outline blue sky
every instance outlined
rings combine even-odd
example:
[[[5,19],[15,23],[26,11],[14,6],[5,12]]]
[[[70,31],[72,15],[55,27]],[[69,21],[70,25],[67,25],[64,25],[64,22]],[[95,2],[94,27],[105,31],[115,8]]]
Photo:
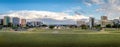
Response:
[[[87,7],[84,3],[83,0],[0,0],[0,7],[1,5],[0,10],[1,8],[0,12],[2,13],[3,12],[12,11],[27,10],[33,10],[46,11],[61,12],[67,11],[68,10],[72,10],[74,8],[74,9],[78,7],[81,9],[77,10],[73,10],[74,11],[69,13],[73,13],[75,11],[79,11],[79,13],[80,13],[87,16],[91,15],[95,12],[93,11],[96,7],[93,6],[91,9],[91,7]],[[97,15],[96,13],[95,15]]]
[[[115,4],[116,3],[112,4],[112,1],[115,1],[113,0],[0,0],[0,13],[4,13],[10,11],[15,11],[26,10],[30,10],[45,11],[60,12],[66,12],[70,14],[72,14],[77,11],[78,12],[83,15],[85,16],[89,16],[87,17],[91,16],[94,17],[98,19],[100,19],[100,16],[105,15],[107,15],[112,14],[110,12],[107,14],[104,13],[109,10],[106,10],[109,8],[105,8],[104,9],[104,5],[108,6],[106,5],[112,5],[107,7],[109,7],[111,11],[114,11],[114,9],[112,8]],[[100,12],[95,11],[98,9],[100,11],[100,10],[103,11],[105,9],[106,9],[105,12]],[[120,2],[115,0],[117,2],[119,2],[120,4]],[[103,7],[101,7],[102,5]]]
[[[75,7],[81,4],[82,3],[78,2],[80,0],[0,0],[0,4],[1,8],[0,6],[1,12],[3,11],[16,10],[40,10],[49,11],[53,11],[58,12],[63,11],[67,9],[69,9],[73,7]]]

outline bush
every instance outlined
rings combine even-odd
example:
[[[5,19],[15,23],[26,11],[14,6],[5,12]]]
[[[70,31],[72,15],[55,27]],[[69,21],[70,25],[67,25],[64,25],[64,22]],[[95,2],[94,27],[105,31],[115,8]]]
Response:
[[[107,24],[106,26],[107,28],[111,28],[113,26],[111,24]]]
[[[102,30],[102,29],[101,25],[96,25],[95,27],[98,31]]]
[[[19,27],[15,26],[12,26],[12,29],[17,29]]]
[[[47,27],[47,25],[45,24],[43,24],[42,27]]]
[[[75,25],[71,25],[68,27],[73,28],[77,28],[77,26]]]
[[[56,26],[50,25],[52,26],[49,26],[50,29],[52,29]]]
[[[86,25],[81,25],[81,28],[84,29],[88,29],[88,26]]]

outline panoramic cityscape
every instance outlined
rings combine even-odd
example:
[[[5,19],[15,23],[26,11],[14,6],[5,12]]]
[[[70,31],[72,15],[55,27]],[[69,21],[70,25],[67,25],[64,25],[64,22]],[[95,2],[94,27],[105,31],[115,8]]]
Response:
[[[101,20],[97,20],[93,17],[89,17],[88,19],[82,19],[76,20],[76,24],[68,24],[70,23],[66,24],[48,24],[50,25],[43,23],[43,22],[39,20],[37,21],[35,20],[27,21],[27,19],[22,19],[18,17],[16,17],[4,16],[4,18],[2,19],[0,19],[0,24],[1,30],[3,28],[10,27],[12,27],[10,28],[14,30],[14,28],[16,32],[17,30],[17,29],[22,31],[23,28],[27,30],[29,28],[34,28],[39,27],[47,29],[51,29],[51,25],[52,27],[52,29],[68,29],[72,28],[70,29],[74,28],[87,29],[94,30],[98,30],[99,31],[103,29],[101,28],[120,28],[120,19],[117,19],[109,20],[107,16],[101,16]]]
[[[0,47],[120,47],[120,25],[120,0],[0,0]]]

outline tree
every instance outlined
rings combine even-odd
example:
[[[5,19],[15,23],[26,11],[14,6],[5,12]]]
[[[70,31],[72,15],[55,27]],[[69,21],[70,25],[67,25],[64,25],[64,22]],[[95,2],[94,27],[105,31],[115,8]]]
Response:
[[[98,31],[101,30],[102,30],[102,28],[100,24],[99,25],[95,25],[95,27]]]
[[[111,28],[113,26],[111,24],[107,24],[106,26],[107,28]]]
[[[119,23],[118,28],[120,28],[120,24]]]
[[[97,28],[101,27],[100,23],[99,25],[95,25],[95,28]]]
[[[43,24],[42,27],[47,27],[47,25],[45,24]]]
[[[81,28],[84,29],[88,29],[88,26],[86,25],[81,25]]]
[[[77,28],[77,26],[75,25],[71,25],[68,27],[73,28]]]
[[[8,23],[8,27],[12,27],[13,24],[12,23]]]
[[[52,29],[56,26],[53,25],[50,25],[49,28]]]
[[[13,25],[12,28],[13,29],[17,29],[18,27]]]
[[[115,24],[114,22],[113,28],[119,28],[119,24]]]
[[[20,27],[19,23],[18,25],[17,23],[17,27]]]

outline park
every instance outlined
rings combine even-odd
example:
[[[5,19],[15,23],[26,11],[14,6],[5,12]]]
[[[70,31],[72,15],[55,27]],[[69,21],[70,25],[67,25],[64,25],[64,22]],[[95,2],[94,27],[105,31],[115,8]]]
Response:
[[[26,31],[13,31],[9,29],[3,30],[0,31],[0,47],[119,47],[120,41],[119,42],[120,38],[120,30],[118,29],[112,29],[110,28],[106,29],[103,31],[87,30],[75,28],[76,29],[43,29],[37,28],[33,28],[31,29],[30,29]]]

